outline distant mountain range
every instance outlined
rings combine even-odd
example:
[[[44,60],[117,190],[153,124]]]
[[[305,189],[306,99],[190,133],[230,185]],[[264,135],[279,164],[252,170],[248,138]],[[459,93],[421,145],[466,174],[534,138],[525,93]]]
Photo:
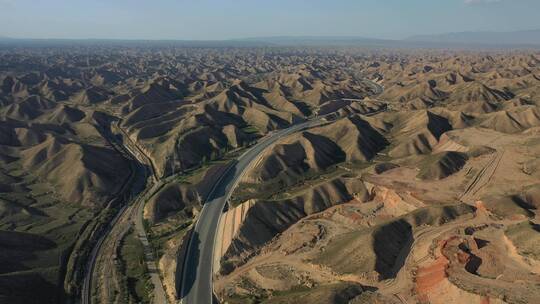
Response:
[[[238,39],[232,41],[247,42],[257,42],[275,45],[282,45],[286,46],[295,45],[309,46],[330,45],[371,45],[369,46],[378,45],[386,45],[394,43],[396,42],[392,40],[351,36],[275,36],[271,37],[258,37]]]
[[[465,44],[476,45],[480,44],[489,45],[540,45],[540,30],[529,30],[525,31],[501,32],[461,32],[432,35],[420,35],[407,38],[406,41],[417,42],[448,43],[457,44]]]
[[[443,48],[540,48],[540,30],[529,30],[525,31],[503,32],[462,32],[431,35],[419,35],[400,40],[381,39],[351,36],[289,36],[257,37],[238,39],[214,40],[130,40],[104,39],[23,39],[0,37],[0,45],[12,45],[16,44],[29,45],[54,45],[58,46],[66,44],[109,44],[132,45],[167,45],[197,47],[254,47],[283,46],[343,46],[370,47]]]
[[[253,42],[258,42],[277,45],[297,45],[308,46],[312,45],[369,46],[394,47],[518,47],[540,47],[540,30],[529,30],[525,31],[505,32],[470,32],[448,33],[433,35],[422,35],[414,36],[401,40],[394,40],[347,36],[340,37],[320,36],[305,36],[293,37],[289,36],[275,37],[266,37],[242,39],[236,41]]]

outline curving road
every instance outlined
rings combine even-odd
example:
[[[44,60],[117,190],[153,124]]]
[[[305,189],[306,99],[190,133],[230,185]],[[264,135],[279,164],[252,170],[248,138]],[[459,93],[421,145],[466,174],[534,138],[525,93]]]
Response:
[[[103,244],[120,219],[125,215],[129,205],[125,204],[117,213],[113,219],[100,235],[91,251],[85,270],[86,270],[81,291],[81,300],[82,304],[90,304],[92,299],[92,281],[97,259],[99,257]],[[130,176],[121,189],[118,196],[110,201],[107,208],[110,208],[113,202],[119,199],[123,199],[124,193],[131,192],[129,196],[133,195],[133,191],[128,189],[139,188],[134,185],[138,183],[137,179],[141,177],[139,173],[144,170],[144,179],[146,179],[146,172],[139,162],[130,162],[131,170]],[[121,154],[127,159],[132,159],[131,155],[127,152],[125,148],[115,140],[107,130],[103,130],[104,134],[108,134],[105,137],[116,151]]]
[[[373,96],[375,96],[383,93],[384,89],[384,87],[378,83],[368,79],[364,79],[363,82],[371,88],[373,92],[372,93]]]
[[[232,163],[215,184],[208,196],[193,230],[186,252],[180,288],[181,304],[209,304],[213,302],[213,285],[212,281],[213,271],[212,266],[215,241],[218,223],[226,204],[243,175],[262,153],[265,149],[285,136],[319,124],[324,121],[323,116],[313,119],[276,132],[263,139]],[[375,94],[380,94],[383,89],[379,84],[366,80],[372,86]]]
[[[261,154],[265,149],[280,139],[288,135],[321,123],[322,119],[317,119],[298,124],[286,129],[276,132],[258,143],[232,163],[217,182],[209,194],[206,202],[203,207],[193,230],[191,239],[188,245],[182,280],[181,297],[184,304],[195,304],[212,303],[213,295],[212,274],[213,276],[212,264],[215,238],[217,230],[217,225],[222,212],[233,191],[240,180],[249,167]]]
[[[244,173],[266,148],[285,136],[319,124],[324,121],[323,116],[313,119],[274,133],[263,139],[229,166],[227,171],[223,174],[209,194],[206,202],[201,211],[199,219],[196,223],[189,243],[183,269],[180,292],[183,303],[201,304],[206,303],[212,303],[213,293],[212,277],[213,273],[212,269],[213,253],[218,221],[227,201]],[[126,216],[131,217],[138,235],[145,248],[145,260],[151,273],[151,278],[154,285],[154,303],[167,303],[166,296],[163,287],[146,234],[142,219],[142,213],[144,202],[143,196],[146,189],[138,193],[135,203],[124,205],[99,238],[91,251],[82,288],[82,304],[91,304],[92,281],[95,264],[105,240],[122,217]],[[129,142],[119,144],[113,137],[108,139],[117,150],[128,158],[136,159],[136,168],[132,168],[134,175],[141,175],[134,172],[143,172],[144,180],[149,176],[158,180],[152,163],[138,147],[129,141],[129,136],[124,134]],[[373,96],[382,93],[383,87],[376,83],[369,80],[364,80],[372,90]],[[140,164],[147,163],[150,170]],[[367,115],[372,115],[379,112],[375,112]],[[122,132],[122,128],[117,128]],[[130,178],[129,183],[133,183]]]
[[[130,215],[134,224],[134,228],[138,238],[143,246],[144,254],[144,261],[150,277],[151,282],[153,286],[153,295],[151,303],[160,304],[166,304],[168,302],[157,264],[155,253],[148,239],[148,235],[144,223],[144,210],[146,198],[148,199],[147,194],[152,193],[160,186],[158,176],[152,159],[134,142],[131,139],[126,131],[120,127],[120,122],[117,122],[116,127],[124,136],[125,140],[123,146],[138,162],[138,164],[146,164],[147,168],[145,172],[145,182],[150,174],[151,179],[150,183],[152,186],[146,187],[137,197],[133,206],[133,210]]]
[[[130,197],[101,235],[92,249],[87,265],[81,293],[82,295],[82,304],[91,304],[92,300],[92,281],[97,260],[102,250],[102,246],[123,217],[130,219],[122,223],[129,225],[133,222],[136,233],[144,248],[144,259],[150,274],[150,278],[154,287],[152,303],[160,304],[167,303],[167,299],[155,260],[154,253],[149,243],[143,221],[143,215],[145,195],[155,187],[157,179],[153,165],[150,160],[129,138],[125,131],[118,126],[120,122],[117,122],[112,125],[123,133],[126,140],[121,142],[114,136],[110,134],[106,137],[112,146],[127,159],[136,160],[131,162],[133,164],[132,171],[130,178],[126,183],[130,190]],[[152,187],[147,187],[147,181],[150,176],[151,180]]]

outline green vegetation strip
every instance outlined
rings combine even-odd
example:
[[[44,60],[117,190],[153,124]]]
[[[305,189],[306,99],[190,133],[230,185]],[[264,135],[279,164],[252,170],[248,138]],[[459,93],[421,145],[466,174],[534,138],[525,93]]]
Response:
[[[144,260],[144,249],[142,244],[137,237],[135,232],[131,229],[124,237],[120,251],[120,267],[121,271],[125,276],[125,285],[127,288],[126,303],[130,302],[129,299],[131,299],[136,303],[150,303],[151,299],[151,295],[154,288],[151,282],[149,273]]]

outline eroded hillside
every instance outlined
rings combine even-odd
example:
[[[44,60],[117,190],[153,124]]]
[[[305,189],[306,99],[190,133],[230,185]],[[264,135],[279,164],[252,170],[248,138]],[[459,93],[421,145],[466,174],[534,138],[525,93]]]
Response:
[[[152,250],[156,251],[158,271],[170,303],[179,299],[183,250],[208,194],[228,163],[246,151],[252,144],[276,131],[324,115],[321,123],[283,138],[262,153],[254,166],[245,173],[220,224],[214,283],[218,298],[229,303],[448,303],[462,298],[471,303],[535,303],[540,297],[537,208],[539,204],[540,166],[540,85],[539,54],[534,52],[410,51],[352,49],[240,48],[191,48],[127,45],[127,46],[0,48],[0,303],[51,303],[80,298],[90,254],[102,235],[109,233],[94,267],[92,299],[96,303],[148,303],[153,296],[148,270],[144,265],[144,249],[133,224],[142,214]]]
[[[244,177],[232,201],[237,206],[226,212],[222,221],[222,244],[215,259],[220,266],[215,276],[219,297],[231,303],[257,301],[272,303],[533,303],[540,299],[540,276],[532,247],[536,242],[538,174],[533,167],[540,149],[537,133],[540,127],[538,61],[534,55],[508,54],[491,55],[471,54],[425,56],[410,54],[392,58],[379,58],[361,71],[384,86],[384,93],[370,99],[387,104],[388,110],[374,115],[344,113],[324,125],[289,136],[266,151],[257,163]],[[332,301],[325,297],[309,298],[308,294],[332,295]]]

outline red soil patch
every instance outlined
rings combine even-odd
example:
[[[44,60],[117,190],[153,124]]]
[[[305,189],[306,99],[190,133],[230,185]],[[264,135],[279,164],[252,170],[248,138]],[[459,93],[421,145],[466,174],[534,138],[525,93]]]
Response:
[[[464,264],[463,265],[469,262],[470,258],[470,254],[469,254],[465,252],[461,251],[457,253],[457,258],[460,264]]]
[[[420,302],[429,302],[429,292],[433,289],[444,280],[447,278],[446,270],[450,261],[443,255],[439,253],[439,256],[434,262],[427,266],[417,268],[416,281],[416,287],[415,287],[418,298]],[[448,240],[444,240],[439,242],[438,247],[439,251],[446,246]]]
[[[355,222],[358,222],[362,220],[363,218],[362,216],[356,213],[351,213],[349,216],[349,218]]]
[[[476,212],[477,214],[481,212],[486,213],[487,211],[487,209],[484,203],[482,202],[484,201],[476,201],[475,203],[475,207],[477,208]]]
[[[362,204],[362,201],[358,200],[357,198],[353,198],[352,200],[346,203],[347,204]]]
[[[418,268],[417,272],[416,283],[416,288],[419,293],[429,290],[445,279],[447,277],[446,273],[446,269],[448,265],[448,260],[444,257],[440,257],[428,266]]]
[[[520,214],[514,214],[509,217],[511,221],[512,220],[516,221],[519,220],[524,220],[528,218],[524,215]]]

